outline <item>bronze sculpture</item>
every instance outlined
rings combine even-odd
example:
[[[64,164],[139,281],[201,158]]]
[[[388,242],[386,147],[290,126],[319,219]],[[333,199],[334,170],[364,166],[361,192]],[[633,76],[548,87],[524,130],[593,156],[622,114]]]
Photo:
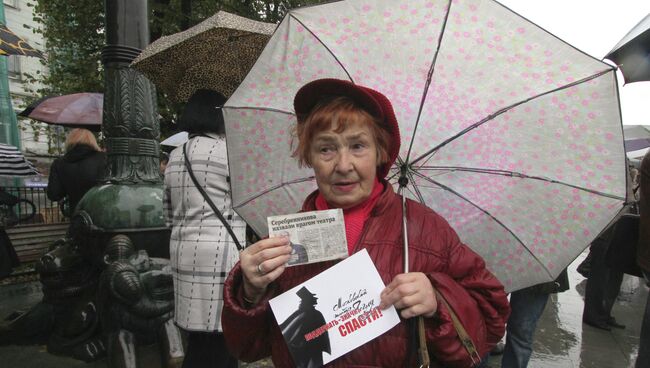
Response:
[[[180,333],[179,329],[174,325],[172,320],[174,309],[173,286],[169,261],[161,258],[150,258],[144,249],[137,252],[129,237],[124,235],[116,235],[107,245],[104,258],[106,266],[101,276],[97,293],[97,300],[100,317],[107,341],[109,367],[128,367],[135,366],[135,356],[131,353],[136,351],[137,343],[151,343],[159,341],[162,345],[162,361],[165,367],[180,367],[183,356]]]

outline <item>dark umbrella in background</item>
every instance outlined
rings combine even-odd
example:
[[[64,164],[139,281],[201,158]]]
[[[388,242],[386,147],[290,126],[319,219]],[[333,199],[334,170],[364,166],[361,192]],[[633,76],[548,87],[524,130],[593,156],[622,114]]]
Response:
[[[24,110],[17,115],[49,124],[63,126],[69,128],[85,128],[94,131],[98,131],[101,129],[103,110],[103,93],[77,93],[75,94],[65,95],[53,97],[44,97],[32,103]]]
[[[221,11],[190,29],[158,39],[145,48],[139,56],[133,61],[132,66],[143,73],[174,102],[185,102],[195,91],[200,88],[215,90],[229,97],[244,78],[260,54],[277,25],[252,20]]]
[[[626,152],[630,152],[644,149],[650,147],[650,125],[624,125],[624,140]]]
[[[0,23],[0,55],[16,55],[31,56],[43,58],[43,54],[31,46],[24,40],[8,29],[6,25]]]
[[[631,164],[638,168],[643,157],[650,148],[650,126],[646,125],[624,125],[624,139],[626,154]]]
[[[650,13],[624,36],[619,42],[604,58],[615,62],[621,70],[626,83],[630,83],[644,81],[650,81]]]
[[[0,143],[0,176],[13,177],[22,176],[20,177],[29,176],[34,176],[39,174],[31,162],[29,162],[18,148],[10,145]]]

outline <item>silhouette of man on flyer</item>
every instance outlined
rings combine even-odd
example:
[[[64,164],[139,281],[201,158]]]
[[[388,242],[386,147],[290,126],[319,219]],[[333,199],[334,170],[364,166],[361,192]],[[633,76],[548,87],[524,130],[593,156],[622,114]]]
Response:
[[[328,332],[326,330],[317,336],[308,340],[306,335],[325,325],[326,322],[321,312],[315,309],[318,298],[304,286],[295,293],[301,298],[298,310],[290,315],[285,321],[280,324],[280,328],[290,351],[292,355],[297,368],[314,368],[323,366],[322,352],[331,353],[331,349]]]

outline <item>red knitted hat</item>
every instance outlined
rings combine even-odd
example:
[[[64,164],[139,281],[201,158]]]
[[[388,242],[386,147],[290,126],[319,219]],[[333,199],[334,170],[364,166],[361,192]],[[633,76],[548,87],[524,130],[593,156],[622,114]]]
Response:
[[[388,152],[389,156],[389,162],[381,166],[377,174],[379,178],[385,178],[388,173],[390,168],[397,158],[400,148],[400,138],[399,127],[391,104],[387,97],[381,93],[372,89],[358,85],[346,80],[330,79],[320,79],[308,83],[299,89],[294,99],[294,107],[299,125],[307,118],[311,111],[323,98],[328,97],[345,96],[350,98],[357,103],[371,115],[379,120],[387,129],[391,133],[392,139]]]

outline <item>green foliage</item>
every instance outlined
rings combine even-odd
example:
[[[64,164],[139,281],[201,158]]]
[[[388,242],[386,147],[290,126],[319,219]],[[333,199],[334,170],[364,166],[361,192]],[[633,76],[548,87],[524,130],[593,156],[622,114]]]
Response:
[[[48,69],[48,74],[32,77],[41,81],[45,87],[37,91],[39,95],[53,95],[83,92],[103,92],[103,72],[100,60],[101,50],[105,43],[104,28],[104,13],[103,2],[94,0],[77,0],[72,2],[64,0],[36,0],[34,7],[34,20],[42,26],[35,29],[35,33],[41,33],[46,41],[45,52],[47,59],[41,61]]]
[[[101,62],[101,50],[105,43],[104,26],[104,2],[95,0],[34,0],[34,19],[40,26],[34,32],[41,33],[46,40],[45,53],[48,59],[40,61],[48,68],[48,73],[24,76],[31,83],[41,82],[44,87],[33,91],[39,96],[68,94],[80,92],[103,92],[103,68]],[[162,36],[179,32],[199,23],[220,10],[226,11],[256,20],[271,22],[279,22],[289,9],[305,5],[326,2],[321,0],[148,0],[150,13],[150,32],[152,41]],[[173,133],[175,128],[170,122],[175,121],[181,106],[177,104],[172,104],[159,94],[158,112],[161,117],[161,133],[164,138]],[[44,134],[52,139],[52,133],[49,129]]]

